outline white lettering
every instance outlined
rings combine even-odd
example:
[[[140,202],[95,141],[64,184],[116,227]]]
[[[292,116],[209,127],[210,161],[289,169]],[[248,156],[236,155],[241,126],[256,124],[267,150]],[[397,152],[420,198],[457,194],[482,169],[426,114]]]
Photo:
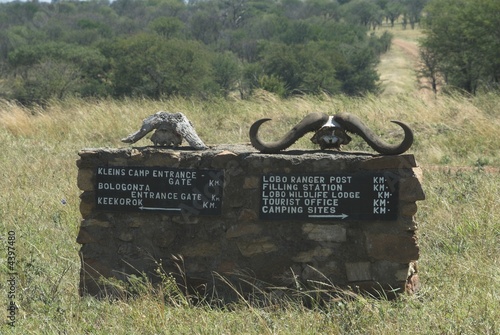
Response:
[[[181,193],[181,200],[186,200],[191,201],[195,200],[200,201],[202,200],[202,196],[201,194],[191,193]]]
[[[335,183],[339,184],[344,183],[351,183],[352,176],[330,176],[330,182],[331,184]]]
[[[125,176],[125,169],[123,168],[109,168],[100,167],[97,169],[97,173],[98,175],[115,176]]]
[[[300,183],[319,184],[324,184],[325,182],[325,177],[323,176],[292,176],[291,178],[291,182],[294,183]]]
[[[120,198],[108,197],[98,197],[97,200],[97,204],[99,205],[120,206],[132,206],[136,207],[143,206],[143,200],[141,199]]]
[[[164,178],[185,179],[196,179],[197,175],[197,171],[184,171],[162,170],[153,170],[152,177],[159,178]]]
[[[357,199],[361,198],[360,193],[359,191],[351,192],[332,192],[331,195],[333,198],[344,199]]]
[[[263,182],[268,183],[287,183],[288,181],[288,177],[286,176],[276,176],[270,175],[272,176],[263,176]]]
[[[133,177],[148,177],[150,172],[149,170],[141,169],[129,169],[128,174],[128,176]]]
[[[139,184],[116,183],[109,183],[99,182],[97,186],[98,190],[122,191],[148,191],[149,189],[149,185]]]
[[[267,214],[299,214],[303,213],[303,208],[301,207],[280,206],[263,206],[261,210],[262,210],[262,213]]]
[[[192,184],[191,185],[192,180],[190,179],[183,179],[169,178],[168,181],[169,184],[172,185],[183,185],[191,186]]]
[[[338,206],[338,199],[326,198],[328,199],[314,198],[307,198],[309,199],[304,199],[304,204],[307,206]]]

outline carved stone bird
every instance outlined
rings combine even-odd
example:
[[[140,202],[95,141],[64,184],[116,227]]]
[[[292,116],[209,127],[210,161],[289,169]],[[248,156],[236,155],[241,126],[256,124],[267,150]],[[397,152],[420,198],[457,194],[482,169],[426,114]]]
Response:
[[[198,136],[192,124],[185,115],[179,112],[175,113],[160,111],[144,119],[141,128],[136,132],[129,135],[125,138],[121,139],[122,142],[129,143],[135,143],[150,132],[156,129],[155,133],[150,137],[155,146],[169,146],[176,147],[180,145],[184,138],[192,148],[199,150],[203,150],[208,148]]]

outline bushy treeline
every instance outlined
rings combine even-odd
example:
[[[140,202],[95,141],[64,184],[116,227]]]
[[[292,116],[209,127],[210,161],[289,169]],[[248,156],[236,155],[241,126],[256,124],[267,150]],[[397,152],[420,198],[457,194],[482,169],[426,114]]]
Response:
[[[435,91],[439,82],[448,90],[458,89],[473,94],[479,91],[498,90],[500,86],[500,0],[432,0],[426,8],[425,29],[426,36],[421,43],[421,54],[424,66],[421,74],[431,79]]]
[[[0,4],[0,96],[27,104],[74,95],[84,97],[120,97],[137,96],[160,98],[176,95],[183,96],[202,96],[225,95],[237,91],[244,97],[250,95],[255,88],[260,88],[285,96],[296,94],[340,94],[356,95],[377,91],[378,76],[375,69],[380,54],[389,48],[392,36],[387,33],[378,37],[367,32],[385,20],[390,22],[402,14],[413,23],[418,19],[420,11],[410,10],[416,1],[423,4],[424,0],[219,0],[193,1],[171,0],[96,0],[92,1],[15,2]]]

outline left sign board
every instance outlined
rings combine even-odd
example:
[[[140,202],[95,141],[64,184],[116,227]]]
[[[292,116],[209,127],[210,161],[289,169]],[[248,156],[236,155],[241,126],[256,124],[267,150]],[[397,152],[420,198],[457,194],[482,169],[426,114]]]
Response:
[[[169,214],[181,214],[183,211],[199,215],[221,215],[224,178],[224,170],[179,169],[162,167],[103,166],[96,168],[96,186],[95,198],[97,210],[114,211],[163,212]]]

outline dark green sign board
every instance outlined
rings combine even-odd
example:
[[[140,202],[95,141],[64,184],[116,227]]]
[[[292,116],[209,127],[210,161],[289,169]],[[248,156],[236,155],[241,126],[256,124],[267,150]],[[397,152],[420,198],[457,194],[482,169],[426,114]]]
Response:
[[[358,173],[360,174],[303,175],[277,174],[263,175],[261,181],[261,193],[260,220],[315,220],[319,219],[328,220],[396,220],[398,213],[399,181],[398,177],[390,173]]]
[[[137,211],[146,212],[150,211],[170,213],[174,214],[186,211],[191,214],[204,215],[221,215],[224,174],[222,170],[210,170],[182,169],[158,167],[129,167],[97,167],[96,174],[96,205],[98,210],[115,211]]]

